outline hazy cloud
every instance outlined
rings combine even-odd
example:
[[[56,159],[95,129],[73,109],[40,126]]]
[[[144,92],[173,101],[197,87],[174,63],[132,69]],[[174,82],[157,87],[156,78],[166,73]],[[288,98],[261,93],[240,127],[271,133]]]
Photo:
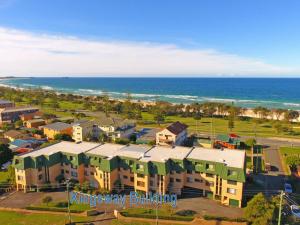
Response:
[[[74,37],[59,35],[56,36],[22,31],[0,27],[0,76],[14,75],[17,76],[41,76],[45,75],[49,76],[70,75],[146,75],[259,75],[265,75],[294,74],[296,71],[292,68],[287,68],[269,64],[255,59],[247,58],[236,55],[228,54],[209,49],[186,49],[173,45],[151,43],[137,42],[87,40]]]

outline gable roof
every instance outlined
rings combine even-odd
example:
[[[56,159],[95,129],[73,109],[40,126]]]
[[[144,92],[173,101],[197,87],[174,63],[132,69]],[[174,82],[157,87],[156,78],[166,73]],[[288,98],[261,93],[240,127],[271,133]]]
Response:
[[[55,130],[59,131],[67,129],[73,126],[71,125],[66,123],[60,122],[57,122],[43,126],[43,128],[52,129],[50,130]]]
[[[14,130],[10,130],[4,133],[4,135],[8,137],[15,138],[17,138],[23,136],[23,133],[19,132],[21,131]]]
[[[170,125],[166,128],[168,130],[172,133],[177,135],[178,134],[187,129],[188,126],[185,124],[181,123],[178,121]]]

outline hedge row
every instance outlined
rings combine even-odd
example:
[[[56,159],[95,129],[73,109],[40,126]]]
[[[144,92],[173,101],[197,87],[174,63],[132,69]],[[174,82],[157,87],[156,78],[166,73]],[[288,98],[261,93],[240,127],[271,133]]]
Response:
[[[183,217],[182,215],[182,217],[178,216],[163,216],[159,215],[158,218],[159,219],[169,220],[184,221],[191,221],[195,218],[194,217],[188,216]],[[143,218],[152,219],[156,219],[156,217],[155,215],[145,214],[136,214],[125,212],[121,212],[121,215],[125,217],[130,217]]]
[[[43,207],[33,206],[29,206],[24,209],[32,210],[45,211],[61,212],[68,212],[68,209],[64,208],[50,207]],[[73,213],[81,213],[85,211],[83,210],[72,210],[71,208],[70,212]]]
[[[222,221],[237,222],[246,222],[248,221],[244,218],[232,218],[217,216],[209,215],[205,215],[202,217],[206,220],[213,220]]]

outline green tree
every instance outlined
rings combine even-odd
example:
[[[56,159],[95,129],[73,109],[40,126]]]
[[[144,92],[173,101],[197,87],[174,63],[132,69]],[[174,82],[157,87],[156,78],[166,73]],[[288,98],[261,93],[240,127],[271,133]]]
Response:
[[[67,141],[73,141],[72,137],[68,134],[57,134],[54,136],[54,140]]]
[[[51,196],[45,196],[42,200],[42,202],[48,206],[49,203],[53,201],[53,200]]]
[[[13,156],[13,154],[11,150],[12,149],[9,149],[8,145],[4,144],[0,144],[0,165],[1,165],[7,162],[12,160]]]
[[[8,168],[8,182],[11,184],[15,184],[15,169],[10,165]]]
[[[249,147],[253,147],[256,143],[256,139],[252,138],[248,138],[250,139],[245,140],[245,144]]]
[[[228,128],[231,132],[233,130],[234,126],[235,114],[235,110],[234,106],[231,106],[229,113],[228,120]]]
[[[291,155],[286,157],[286,162],[288,166],[289,164],[289,167],[293,170],[295,170],[298,165],[300,165],[300,160],[299,156],[295,155]]]
[[[262,225],[271,224],[274,215],[275,209],[275,205],[272,201],[268,201],[262,193],[259,193],[253,197],[248,203],[244,211],[245,218],[253,224],[251,225]]]

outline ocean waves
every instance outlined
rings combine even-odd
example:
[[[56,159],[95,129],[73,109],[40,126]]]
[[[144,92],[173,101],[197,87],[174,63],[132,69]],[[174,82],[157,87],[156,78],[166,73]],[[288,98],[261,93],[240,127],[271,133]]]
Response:
[[[229,104],[233,103],[238,106],[250,108],[261,106],[272,108],[283,108],[300,110],[300,101],[290,101],[282,99],[265,99],[257,95],[253,98],[245,98],[246,94],[242,93],[240,98],[228,96],[228,92],[223,92],[227,94],[223,96],[217,92],[215,94],[220,96],[213,96],[214,94],[213,90],[207,88],[207,96],[203,95],[203,93],[198,95],[197,91],[193,91],[181,89],[177,91],[170,89],[166,90],[161,87],[160,93],[156,92],[155,88],[148,88],[143,88],[143,92],[138,90],[129,92],[132,98],[135,100],[148,101],[167,101],[172,103],[185,104],[197,102],[217,102]],[[108,85],[103,89],[104,84],[98,88],[83,88],[88,85],[78,83],[75,85],[60,84],[59,82],[45,82],[35,83],[36,78],[32,79],[8,79],[0,80],[0,86],[17,88],[22,89],[33,89],[37,88],[60,93],[68,93],[87,96],[93,95],[98,96],[105,94],[115,99],[125,99],[129,93],[125,91],[121,91],[129,84],[123,83],[118,86]],[[120,91],[116,91],[119,87],[120,86]],[[75,86],[79,87],[81,88],[75,88]]]

